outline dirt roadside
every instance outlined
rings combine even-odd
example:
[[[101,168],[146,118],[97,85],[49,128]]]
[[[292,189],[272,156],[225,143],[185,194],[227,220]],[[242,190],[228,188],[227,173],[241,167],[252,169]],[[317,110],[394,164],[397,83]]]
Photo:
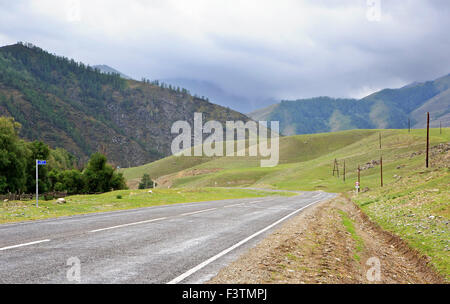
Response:
[[[232,263],[220,271],[217,276],[211,279],[208,283],[272,283],[276,284],[323,283],[446,283],[444,279],[428,267],[426,257],[422,257],[415,251],[409,248],[403,240],[383,230],[371,222],[363,212],[349,200],[341,196],[335,199],[318,204],[307,209],[299,215],[288,221],[281,227]]]

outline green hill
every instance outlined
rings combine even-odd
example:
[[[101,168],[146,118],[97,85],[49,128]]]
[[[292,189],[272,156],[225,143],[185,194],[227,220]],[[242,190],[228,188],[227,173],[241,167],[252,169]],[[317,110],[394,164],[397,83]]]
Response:
[[[441,120],[446,127],[450,119],[450,74],[435,80],[422,83],[416,83],[397,89],[385,89],[361,99],[336,99],[328,97],[321,97],[288,101],[282,101],[278,104],[250,113],[249,116],[255,120],[280,120],[280,131],[285,135],[305,134],[355,129],[396,129],[408,127],[408,119],[411,119],[411,126],[418,128],[423,128],[423,117],[428,110],[431,114],[432,126],[437,128]]]
[[[121,167],[129,167],[144,164],[170,154],[170,146],[173,136],[170,132],[172,123],[178,120],[193,121],[194,112],[203,112],[206,120],[217,120],[223,122],[227,120],[249,120],[245,115],[214,104],[205,99],[191,96],[187,90],[170,86],[156,82],[127,80],[116,74],[105,74],[96,69],[63,57],[53,55],[33,45],[19,43],[0,48],[0,116],[11,116],[23,126],[20,135],[28,140],[41,140],[53,147],[62,147],[85,162],[93,152],[99,151],[105,154],[112,163]]]
[[[363,170],[361,174],[363,187],[378,187],[379,181],[379,167],[378,162],[382,153],[385,173],[384,179],[386,183],[395,182],[395,175],[401,175],[411,170],[423,167],[426,130],[412,130],[410,134],[407,130],[353,130],[309,135],[299,135],[280,138],[280,161],[278,166],[271,168],[260,168],[259,159],[252,157],[168,157],[146,165],[122,170],[126,178],[131,181],[133,186],[145,172],[153,178],[159,180],[162,185],[174,187],[241,186],[264,187],[295,190],[314,190],[341,191],[353,189],[356,177],[356,170],[358,165],[371,167],[367,163],[375,163],[374,168]],[[431,145],[450,142],[449,128],[440,133],[438,129],[431,129]],[[335,158],[338,160],[342,176],[344,159],[346,164],[346,181],[332,176],[333,162]],[[380,132],[382,136],[382,150],[379,149],[379,136]]]

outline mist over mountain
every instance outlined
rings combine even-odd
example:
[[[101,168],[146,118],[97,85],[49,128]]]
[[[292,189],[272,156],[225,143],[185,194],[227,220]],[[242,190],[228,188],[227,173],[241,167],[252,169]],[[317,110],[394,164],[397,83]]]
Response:
[[[187,88],[191,94],[201,96],[207,96],[210,101],[243,113],[248,113],[262,107],[267,106],[276,102],[276,100],[272,98],[252,98],[234,94],[223,89],[218,85],[210,81],[181,78],[170,78],[161,80],[170,84]]]

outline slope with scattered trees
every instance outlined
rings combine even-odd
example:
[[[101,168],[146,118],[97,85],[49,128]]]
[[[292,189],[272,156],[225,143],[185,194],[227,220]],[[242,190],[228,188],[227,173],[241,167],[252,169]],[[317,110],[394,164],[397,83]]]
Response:
[[[145,79],[138,81],[124,79],[118,74],[105,74],[91,67],[67,58],[53,55],[31,44],[18,43],[0,48],[0,116],[11,116],[23,126],[20,135],[29,140],[42,140],[53,148],[62,147],[85,163],[93,152],[100,151],[114,164],[121,167],[135,166],[149,162],[170,154],[170,144],[175,135],[171,134],[171,126],[173,122],[180,120],[193,122],[193,112],[203,112],[206,120],[214,119],[223,122],[227,120],[246,120],[250,119],[242,114],[211,103],[205,98],[193,96],[185,89]]]

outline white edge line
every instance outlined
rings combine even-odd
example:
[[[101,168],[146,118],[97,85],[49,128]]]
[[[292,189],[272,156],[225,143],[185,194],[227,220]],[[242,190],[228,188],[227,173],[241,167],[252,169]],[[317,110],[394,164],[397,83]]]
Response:
[[[10,246],[5,247],[1,248],[0,247],[0,251],[21,247],[26,246],[37,244],[50,241],[50,239],[47,239],[43,240],[35,241],[27,243],[26,243]]]
[[[88,231],[91,232],[96,232],[108,230],[118,228],[124,227],[141,224],[146,223],[155,222],[153,221],[163,220],[167,218],[168,217],[161,217],[163,218],[159,218],[148,220],[137,222],[120,225],[104,228]]]
[[[310,206],[320,201],[319,200],[307,205],[297,210],[296,210],[266,227],[259,231],[244,239],[232,246],[226,249],[205,261],[184,273],[168,282],[167,284],[176,284],[203,268],[212,262],[216,260],[238,247],[275,226],[293,215]]]

